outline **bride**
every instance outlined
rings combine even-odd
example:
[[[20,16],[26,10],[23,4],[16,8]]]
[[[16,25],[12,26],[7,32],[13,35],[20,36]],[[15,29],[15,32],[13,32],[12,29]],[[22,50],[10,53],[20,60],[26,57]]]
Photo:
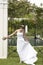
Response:
[[[25,36],[24,27],[24,25],[21,25],[20,29],[18,29],[14,32],[6,37],[3,37],[3,40],[7,39],[14,35],[15,34],[17,34],[17,51],[20,59],[20,63],[23,62],[27,64],[34,65],[36,64],[34,64],[37,60],[37,52],[32,46]]]

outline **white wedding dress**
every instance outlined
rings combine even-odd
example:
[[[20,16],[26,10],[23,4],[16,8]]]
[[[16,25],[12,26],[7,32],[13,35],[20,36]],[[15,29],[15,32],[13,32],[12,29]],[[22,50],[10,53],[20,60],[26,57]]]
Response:
[[[33,63],[37,61],[37,53],[35,49],[33,48],[29,42],[30,41],[25,41],[23,37],[23,33],[18,31],[17,34],[17,50],[20,60],[27,64],[35,64]]]

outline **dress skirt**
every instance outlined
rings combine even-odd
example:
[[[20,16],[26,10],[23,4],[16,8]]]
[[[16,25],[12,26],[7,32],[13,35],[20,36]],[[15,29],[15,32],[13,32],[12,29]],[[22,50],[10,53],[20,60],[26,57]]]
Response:
[[[17,38],[17,50],[20,60],[27,64],[32,64],[37,61],[37,52],[30,43],[29,41],[25,41],[24,38],[20,37],[22,38]]]

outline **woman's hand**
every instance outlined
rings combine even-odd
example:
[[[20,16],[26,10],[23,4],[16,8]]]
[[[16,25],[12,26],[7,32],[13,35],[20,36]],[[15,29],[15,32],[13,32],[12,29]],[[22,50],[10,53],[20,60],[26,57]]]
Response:
[[[1,39],[5,40],[8,38],[4,37]]]

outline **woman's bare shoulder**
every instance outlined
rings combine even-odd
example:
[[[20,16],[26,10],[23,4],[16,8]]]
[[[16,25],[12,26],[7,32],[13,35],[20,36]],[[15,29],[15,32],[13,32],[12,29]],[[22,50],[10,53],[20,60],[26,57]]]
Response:
[[[17,29],[16,32],[21,31],[23,30],[21,29]]]
[[[21,29],[16,29],[18,30],[14,30],[17,32]]]
[[[21,31],[23,29],[18,29],[15,31]]]

